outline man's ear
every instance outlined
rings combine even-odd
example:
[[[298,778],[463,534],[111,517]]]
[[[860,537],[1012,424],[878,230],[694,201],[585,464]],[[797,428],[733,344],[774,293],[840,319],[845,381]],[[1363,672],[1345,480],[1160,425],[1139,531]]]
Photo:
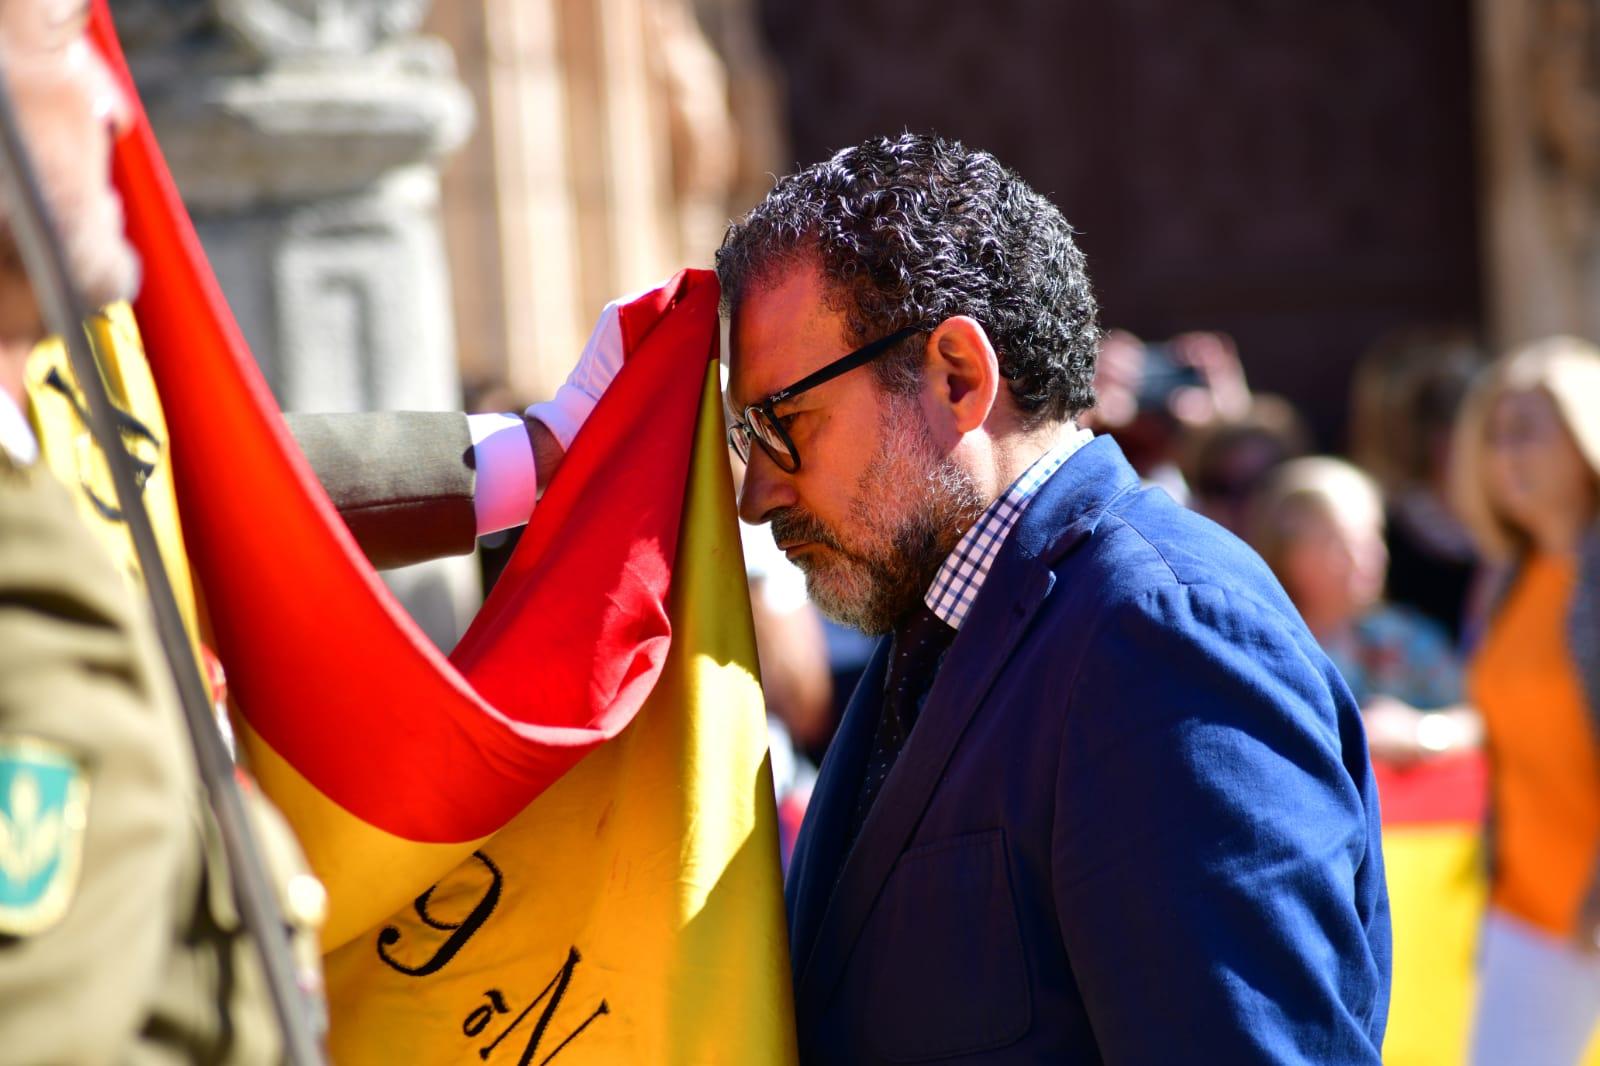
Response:
[[[1001,383],[997,354],[984,328],[970,316],[955,316],[942,321],[931,335],[927,345],[929,356],[928,373],[934,406],[947,411],[955,429],[962,434],[975,430],[986,422],[996,402]]]

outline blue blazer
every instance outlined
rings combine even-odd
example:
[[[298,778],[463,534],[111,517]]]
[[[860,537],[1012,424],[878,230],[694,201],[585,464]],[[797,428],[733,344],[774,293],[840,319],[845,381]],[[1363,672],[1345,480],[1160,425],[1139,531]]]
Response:
[[[802,1061],[821,1064],[922,1062],[1051,1063],[1377,1063],[1389,1003],[1390,933],[1375,787],[1357,706],[1262,560],[1228,532],[1141,485],[1113,440],[1100,436],[1071,458],[1037,495],[1003,547],[853,848],[843,847],[878,712],[888,649],[880,645],[825,760],[796,849],[786,890]]]

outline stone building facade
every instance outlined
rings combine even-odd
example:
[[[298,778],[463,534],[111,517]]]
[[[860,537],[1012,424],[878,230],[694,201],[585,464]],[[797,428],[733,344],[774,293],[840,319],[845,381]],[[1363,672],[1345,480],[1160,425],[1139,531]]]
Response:
[[[759,198],[775,175],[875,132],[933,128],[993,150],[1059,203],[1082,232],[1109,322],[1157,337],[1188,328],[1219,328],[1237,335],[1253,382],[1306,408],[1325,447],[1342,446],[1352,366],[1382,336],[1419,325],[1475,331],[1490,349],[1556,330],[1600,336],[1596,64],[1600,0],[1371,0],[1342,4],[1129,0],[1115,4],[1022,0],[931,7],[881,0],[476,0],[435,6],[428,26],[454,45],[484,120],[446,173],[445,197],[462,364],[473,377],[507,383],[516,397],[541,396],[558,382],[601,302],[683,264],[705,264],[726,220]]]
[[[453,46],[481,117],[477,129],[445,170],[444,200],[461,366],[469,381],[494,384],[496,398],[540,399],[552,392],[566,375],[600,308],[610,299],[652,284],[682,266],[707,266],[729,217],[760,197],[783,162],[775,95],[764,50],[746,0],[471,0],[435,4],[426,26]]]
[[[1593,0],[1476,0],[1476,23],[1482,212],[1484,230],[1486,311],[1496,343],[1507,346],[1553,333],[1572,333],[1600,340],[1600,4]]]

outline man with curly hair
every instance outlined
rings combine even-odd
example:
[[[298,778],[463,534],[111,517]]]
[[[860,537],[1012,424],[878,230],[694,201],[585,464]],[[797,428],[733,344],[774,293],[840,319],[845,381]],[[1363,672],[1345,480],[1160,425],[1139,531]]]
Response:
[[[730,441],[747,464],[739,504],[744,520],[767,523],[825,613],[883,637],[821,771],[787,884],[801,1055],[806,1062],[1378,1062],[1387,1009],[1390,943],[1376,792],[1355,702],[1260,559],[1228,533],[1141,485],[1112,440],[1078,429],[1074,419],[1091,405],[1098,316],[1083,257],[1061,212],[991,156],[939,138],[909,134],[867,141],[787,177],[727,234],[716,260],[731,328]]]
[[[1061,212],[989,155],[938,137],[872,139],[789,176],[727,234],[716,260],[731,329],[729,442],[745,461],[741,516],[771,529],[824,612],[883,638],[827,754],[794,855],[787,890],[799,1038],[804,1062],[1377,1063],[1387,1012],[1391,944],[1376,792],[1356,702],[1262,561],[1229,533],[1142,485],[1112,440],[1076,427],[1088,407],[1100,330],[1084,259]],[[478,427],[458,415],[352,416],[296,424],[315,466],[342,505],[375,492],[400,499],[362,541],[390,564],[472,546],[473,535],[526,519],[536,493],[620,363],[613,306],[555,400]],[[383,419],[397,447],[380,447],[366,417]]]

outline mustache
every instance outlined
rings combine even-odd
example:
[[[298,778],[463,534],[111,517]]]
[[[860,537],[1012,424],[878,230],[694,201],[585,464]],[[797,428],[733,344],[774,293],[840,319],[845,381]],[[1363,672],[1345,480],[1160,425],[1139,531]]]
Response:
[[[769,520],[773,537],[780,544],[803,542],[815,543],[842,552],[846,550],[836,536],[815,516],[797,507],[788,507],[773,513]]]

